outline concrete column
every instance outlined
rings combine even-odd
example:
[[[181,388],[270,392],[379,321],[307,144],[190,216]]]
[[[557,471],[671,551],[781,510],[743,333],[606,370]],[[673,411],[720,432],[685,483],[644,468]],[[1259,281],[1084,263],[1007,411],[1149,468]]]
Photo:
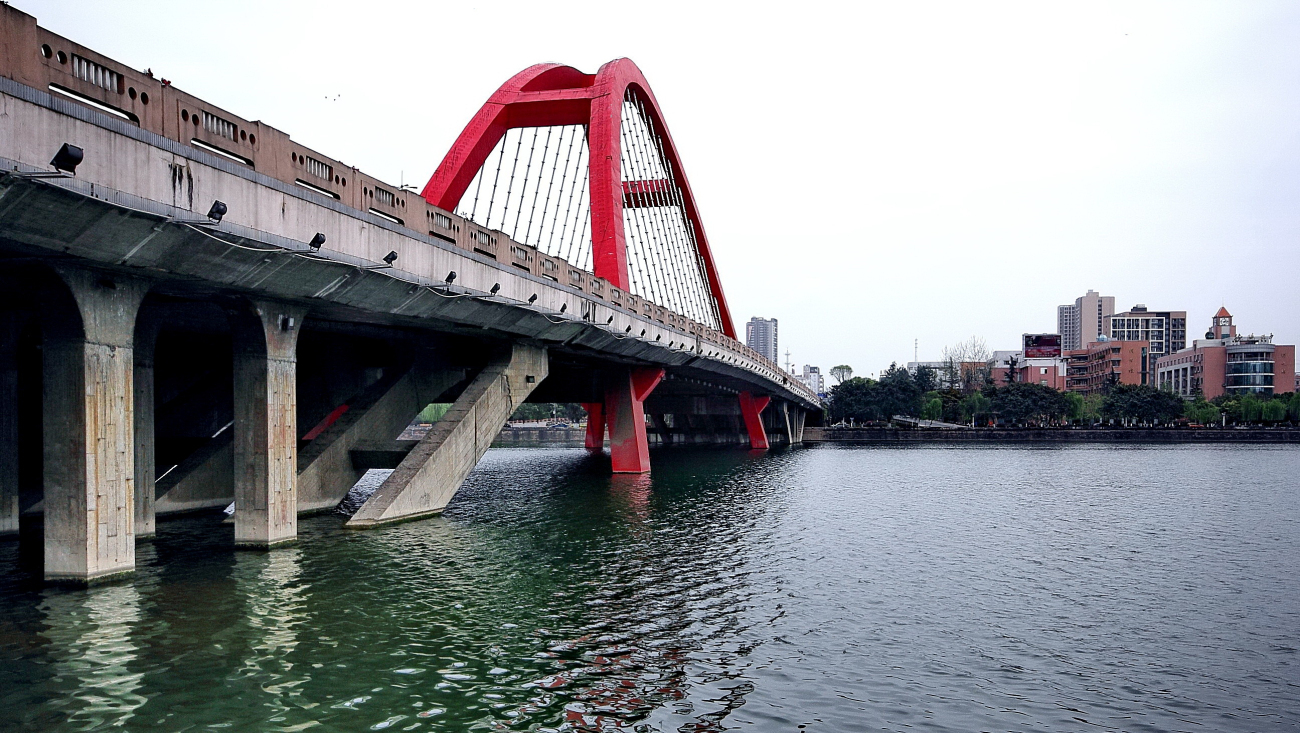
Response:
[[[19,451],[18,428],[18,367],[17,362],[18,342],[24,314],[11,311],[0,314],[0,536],[16,535],[19,530]]]
[[[138,316],[134,338],[134,355],[133,376],[135,449],[134,453],[135,483],[135,535],[137,540],[152,538],[155,534],[155,395],[154,366],[155,350],[160,321],[156,312],[146,309]]]
[[[89,584],[133,572],[135,553],[134,523],[133,366],[132,338],[137,310],[149,286],[143,281],[84,270],[59,268],[58,273],[67,290],[52,287],[43,306],[44,574],[47,581]]]
[[[296,483],[296,459],[298,438],[296,422],[296,346],[305,308],[258,300],[230,309],[234,354],[234,416],[233,435],[235,518],[235,546],[262,550],[296,541],[297,498]]]
[[[769,444],[762,420],[761,413],[769,403],[771,398],[767,396],[761,397],[754,397],[748,392],[742,392],[738,395],[744,424],[749,436],[751,448],[757,450],[768,450]]]
[[[614,473],[648,473],[650,469],[648,439],[645,420],[644,401],[664,376],[663,368],[639,368],[620,373],[606,385],[605,409],[610,439],[612,469]]]

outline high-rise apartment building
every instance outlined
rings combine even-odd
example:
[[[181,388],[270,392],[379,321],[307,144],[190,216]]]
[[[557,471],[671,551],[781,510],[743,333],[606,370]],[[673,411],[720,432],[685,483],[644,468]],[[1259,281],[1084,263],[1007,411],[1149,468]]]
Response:
[[[1112,315],[1109,319],[1109,335],[1114,341],[1149,341],[1150,366],[1154,368],[1155,360],[1161,356],[1179,351],[1187,346],[1186,311],[1149,311],[1145,305],[1137,304],[1129,311]],[[1155,384],[1154,378],[1149,378],[1146,384]]]
[[[778,340],[778,324],[777,319],[767,319],[759,317],[752,317],[746,325],[746,345],[775,363],[779,363]]]
[[[1114,296],[1100,296],[1096,291],[1088,290],[1086,294],[1076,299],[1075,303],[1058,306],[1058,331],[1061,335],[1061,346],[1063,350],[1075,350],[1085,348],[1102,336],[1109,336],[1109,318],[1114,312]]]

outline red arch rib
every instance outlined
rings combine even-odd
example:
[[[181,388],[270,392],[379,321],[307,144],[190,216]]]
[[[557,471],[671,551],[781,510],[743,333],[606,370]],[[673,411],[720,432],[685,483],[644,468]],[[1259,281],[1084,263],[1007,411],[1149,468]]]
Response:
[[[626,291],[630,289],[623,213],[626,192],[621,177],[621,120],[623,99],[629,87],[644,104],[655,130],[661,135],[664,151],[681,192],[687,220],[691,225],[710,291],[716,304],[722,331],[734,339],[736,334],[702,222],[681,161],[655,97],[639,68],[626,57],[605,63],[595,75],[587,75],[571,67],[555,64],[538,64],[523,70],[502,85],[488,100],[461,133],[421,193],[431,205],[453,211],[487,157],[509,128],[583,124],[587,126],[593,262],[594,273]]]

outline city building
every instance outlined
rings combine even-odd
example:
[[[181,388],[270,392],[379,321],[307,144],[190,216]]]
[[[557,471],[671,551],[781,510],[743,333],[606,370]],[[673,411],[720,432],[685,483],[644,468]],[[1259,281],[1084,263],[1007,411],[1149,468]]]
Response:
[[[779,363],[778,338],[778,324],[777,319],[767,319],[759,317],[752,317],[746,325],[746,345],[775,363]]]
[[[991,373],[994,384],[1000,387],[1012,382],[1030,383],[1062,390],[1066,389],[1067,360],[1063,357],[1050,357],[1026,358],[1023,351],[995,351]],[[1014,364],[1014,379],[1009,380],[1008,375],[1012,370]]]
[[[1271,336],[1239,335],[1230,313],[1222,306],[1213,318],[1205,339],[1194,340],[1192,346],[1155,359],[1155,384],[1190,399],[1199,394],[1209,400],[1224,394],[1254,393],[1267,395],[1295,391],[1297,383],[1295,368],[1295,345],[1273,345]]]
[[[1067,389],[1087,394],[1100,392],[1114,384],[1142,385],[1147,383],[1149,371],[1149,343],[1145,341],[1121,341],[1102,337],[1084,349],[1068,351],[1065,360]]]
[[[1150,344],[1148,368],[1154,370],[1155,361],[1161,356],[1186,348],[1186,311],[1149,311],[1145,305],[1137,304],[1129,311],[1111,315],[1108,335],[1114,341],[1146,341]],[[1155,376],[1153,371],[1146,375],[1146,384],[1156,384]]]
[[[1086,294],[1076,299],[1074,303],[1058,306],[1058,331],[1061,337],[1061,347],[1066,350],[1074,350],[1083,349],[1102,336],[1109,336],[1109,317],[1114,313],[1115,301],[1113,296],[1101,296],[1096,291],[1088,290]]]
[[[988,371],[989,363],[973,361],[958,362],[940,361],[913,361],[907,363],[906,367],[910,374],[915,377],[920,367],[927,367],[935,372],[937,384],[940,389],[962,389],[971,387],[978,388],[984,386],[984,376]]]
[[[824,381],[819,367],[816,366],[804,365],[802,374],[797,377],[800,381],[816,393],[821,394],[825,393]]]

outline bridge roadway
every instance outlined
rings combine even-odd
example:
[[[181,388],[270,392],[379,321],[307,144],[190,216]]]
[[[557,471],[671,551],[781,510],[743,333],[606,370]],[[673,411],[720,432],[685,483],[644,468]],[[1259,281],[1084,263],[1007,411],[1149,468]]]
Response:
[[[612,470],[636,473],[649,471],[647,422],[664,443],[800,443],[805,419],[820,411],[816,394],[734,339],[443,209],[307,149],[260,122],[248,122],[40,28],[31,17],[4,5],[0,10],[4,54],[0,68],[0,453],[0,532],[42,538],[45,578],[50,582],[95,583],[133,570],[135,541],[153,536],[156,515],[234,504],[235,545],[267,549],[294,540],[298,514],[332,509],[368,467],[366,456],[398,454],[394,473],[348,524],[362,528],[440,512],[515,409],[524,401],[584,403],[593,414],[587,446],[600,450],[608,424]],[[419,442],[395,440],[418,412],[433,402],[453,403],[446,416]],[[85,152],[74,173],[53,173],[49,160],[66,143]],[[218,221],[205,215],[218,200],[227,209]],[[330,177],[307,183],[304,168]]]

